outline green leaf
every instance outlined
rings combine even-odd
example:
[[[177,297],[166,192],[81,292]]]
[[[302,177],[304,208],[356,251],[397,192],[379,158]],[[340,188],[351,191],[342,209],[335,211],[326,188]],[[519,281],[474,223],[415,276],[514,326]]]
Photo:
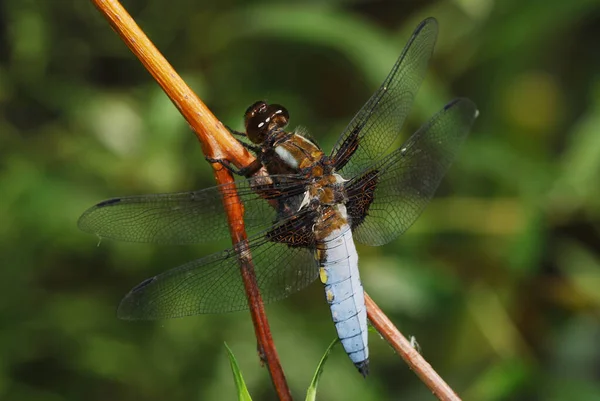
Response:
[[[316,398],[316,391],[319,379],[323,371],[324,364],[334,346],[340,341],[339,338],[335,338],[329,346],[325,352],[319,363],[310,385],[307,391],[306,401],[314,401]]]
[[[238,400],[243,401],[250,401],[252,400],[247,388],[236,360],[231,350],[225,342],[224,344],[226,349],[228,353],[228,355],[234,378],[238,392]]]

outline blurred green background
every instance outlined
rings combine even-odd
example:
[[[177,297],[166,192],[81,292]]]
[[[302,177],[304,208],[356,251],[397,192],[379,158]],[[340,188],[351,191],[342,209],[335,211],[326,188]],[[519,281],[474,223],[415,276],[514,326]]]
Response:
[[[467,142],[427,210],[407,234],[384,247],[359,249],[364,287],[405,334],[415,336],[425,357],[465,400],[600,400],[600,155],[600,2],[591,0],[319,1],[203,1],[127,0],[124,5],[179,72],[224,123],[241,130],[243,110],[258,98],[283,104],[291,111],[291,126],[303,125],[328,151],[341,130],[382,81],[420,19],[434,15],[440,22],[440,36],[431,66],[406,128],[407,135],[455,96],[471,97],[482,112]],[[199,189],[215,183],[195,138],[178,112],[89,1],[1,0],[0,17],[0,400],[217,400],[236,399],[223,341],[232,346],[255,400],[275,400],[267,371],[259,367],[249,313],[201,316],[158,322],[126,322],[116,319],[116,308],[122,296],[142,279],[227,246],[227,242],[187,247],[169,247],[102,241],[78,231],[75,221],[88,206],[112,196]],[[267,307],[275,341],[295,398],[302,399],[320,357],[335,334],[321,285],[317,283],[287,300]],[[371,376],[363,381],[339,347],[327,363],[318,394],[320,400],[433,400],[433,396],[383,340],[371,334]]]

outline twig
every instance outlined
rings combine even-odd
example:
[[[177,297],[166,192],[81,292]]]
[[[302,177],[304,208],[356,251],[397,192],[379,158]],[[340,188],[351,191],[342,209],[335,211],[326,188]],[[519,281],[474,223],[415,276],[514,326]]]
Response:
[[[254,161],[254,157],[233,138],[227,130],[185,83],[117,0],[91,0],[105,17],[113,28],[159,84],[182,114],[194,131],[200,142],[204,154],[213,159],[225,159],[231,161],[238,169],[247,166]],[[240,267],[262,360],[266,362],[272,381],[280,400],[292,400],[291,395],[271,335],[262,300],[258,288],[251,259],[247,251],[242,253]],[[224,202],[233,243],[238,248],[244,248],[247,238],[244,225],[242,208],[235,191],[227,191],[228,195]],[[230,172],[215,163],[213,166],[215,178],[219,184],[234,184],[234,180]]]
[[[460,399],[449,386],[437,373],[431,366],[399,331],[365,291],[365,299],[368,317],[372,324],[384,338],[398,353],[423,382],[439,400],[446,401],[460,401]]]

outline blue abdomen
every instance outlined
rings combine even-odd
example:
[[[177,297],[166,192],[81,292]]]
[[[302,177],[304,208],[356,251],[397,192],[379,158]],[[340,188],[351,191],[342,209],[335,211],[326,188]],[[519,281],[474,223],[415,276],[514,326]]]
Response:
[[[338,335],[347,354],[363,375],[368,374],[368,332],[366,311],[363,288],[360,279],[358,268],[358,257],[349,225],[344,225],[341,229],[333,231],[318,248],[319,249],[320,277],[325,287],[326,300],[330,305],[332,316]]]

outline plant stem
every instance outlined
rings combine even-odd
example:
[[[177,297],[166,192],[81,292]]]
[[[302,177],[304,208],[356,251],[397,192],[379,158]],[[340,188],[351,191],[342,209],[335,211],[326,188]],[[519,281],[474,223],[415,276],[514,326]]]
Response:
[[[439,400],[446,401],[460,401],[460,399],[450,387],[437,373],[431,366],[422,356],[400,332],[365,291],[365,301],[367,309],[367,314],[371,323],[384,338],[398,353],[402,358]]]
[[[247,167],[255,158],[238,142],[185,83],[117,0],[92,0],[93,4],[97,7],[125,43],[158,83],[178,109],[192,128],[200,142],[204,154],[213,159],[225,159],[230,161],[238,168]],[[266,362],[274,386],[280,400],[291,400],[291,394],[274,345],[261,297],[257,285],[251,258],[247,251],[240,255],[240,267],[258,343],[261,360]],[[227,191],[228,195],[224,202],[233,244],[238,248],[244,248],[247,243],[241,204],[237,199],[237,194]],[[216,181],[220,184],[234,184],[233,176],[218,163],[212,164]],[[232,198],[237,201],[228,202]],[[266,174],[263,170],[260,174]]]

